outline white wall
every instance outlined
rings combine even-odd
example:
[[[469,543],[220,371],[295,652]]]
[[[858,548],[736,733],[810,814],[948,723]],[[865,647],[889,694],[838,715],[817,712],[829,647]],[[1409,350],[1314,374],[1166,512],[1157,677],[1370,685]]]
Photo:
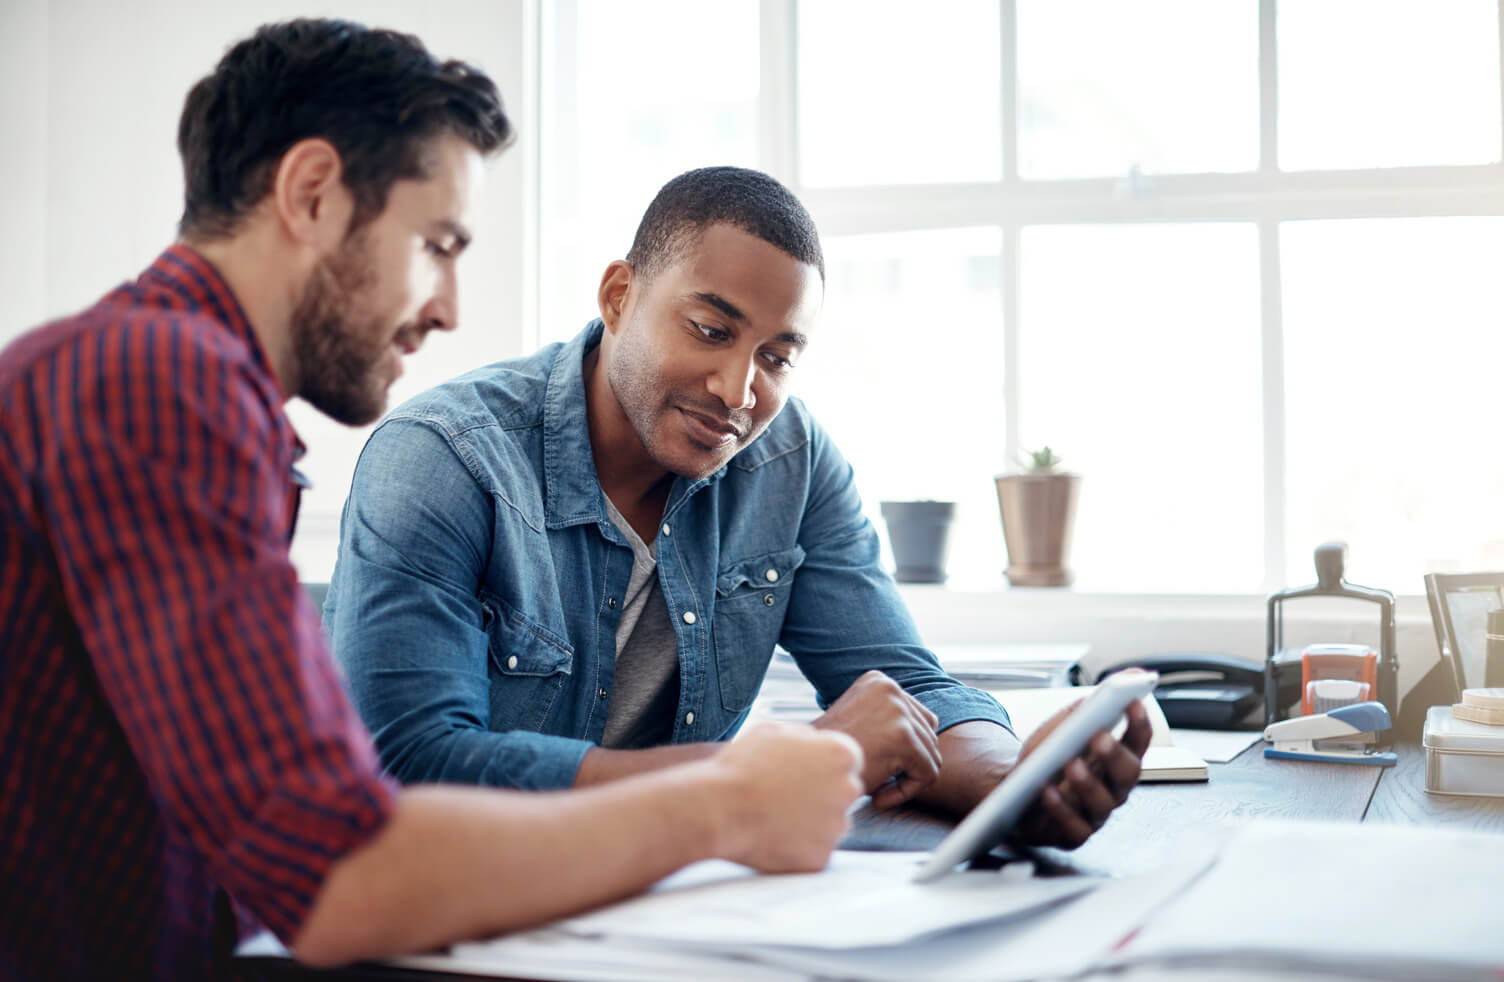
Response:
[[[242,3],[148,0],[125,4],[100,0],[2,0],[0,11],[0,206],[6,234],[0,236],[0,345],[40,322],[79,310],[122,281],[134,277],[172,240],[182,205],[181,169],[176,150],[176,127],[183,100],[192,83],[209,72],[227,47],[262,23],[297,16],[335,16],[416,33],[437,56],[462,58],[483,68],[497,81],[520,138],[490,169],[474,244],[461,265],[460,333],[431,338],[394,391],[396,401],[475,365],[523,352],[532,297],[533,171],[537,130],[528,68],[536,46],[524,43],[534,27],[528,0],[428,0],[420,4],[390,0],[263,0]],[[335,523],[365,431],[349,430],[294,402],[290,414],[311,451],[305,463],[316,488],[305,498],[294,556],[307,579],[325,579],[332,563]]]

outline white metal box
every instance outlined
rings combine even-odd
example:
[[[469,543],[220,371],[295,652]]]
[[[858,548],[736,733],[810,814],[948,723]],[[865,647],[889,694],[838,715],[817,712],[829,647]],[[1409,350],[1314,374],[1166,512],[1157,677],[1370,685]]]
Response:
[[[1431,706],[1425,719],[1422,741],[1425,753],[1425,790],[1431,793],[1457,795],[1504,796],[1504,726],[1493,726],[1455,719],[1451,706]]]

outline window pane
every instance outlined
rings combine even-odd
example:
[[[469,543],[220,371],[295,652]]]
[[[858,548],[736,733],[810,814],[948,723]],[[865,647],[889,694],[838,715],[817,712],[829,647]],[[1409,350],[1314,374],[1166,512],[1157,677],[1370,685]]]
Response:
[[[1489,162],[1500,158],[1499,12],[1496,0],[1449,0],[1445,3],[1377,3],[1372,0],[1303,0],[1278,6],[1280,164],[1285,169],[1329,169]]]
[[[1000,233],[994,228],[826,238],[828,287],[820,322],[797,371],[799,392],[853,465],[869,517],[886,536],[879,508],[881,499],[944,499],[958,502],[948,567],[952,582],[997,584],[1003,567],[1002,540],[992,479],[1003,459],[1002,333],[1000,319]]]
[[[1071,560],[1079,588],[1132,591],[1235,592],[1260,590],[1263,573],[1260,341],[1257,234],[1252,224],[1208,224],[1119,227],[1041,227],[1025,229],[1021,240],[1020,329],[1020,435],[1026,449],[1047,444],[1064,455],[1066,469],[1084,476]]]
[[[1258,159],[1258,10],[1256,0],[1134,0],[1020,0],[1018,8],[1019,173],[1024,178],[1047,179],[1124,175],[1135,168],[1145,173],[1229,172],[1255,169]]]
[[[656,191],[670,178],[695,167],[723,164],[757,167],[757,105],[759,78],[758,6],[755,0],[719,0],[714,4],[683,0],[642,0],[632,5],[605,0],[577,0],[577,21],[555,23],[555,31],[575,33],[577,63],[552,65],[556,84],[545,87],[542,184],[545,233],[542,259],[541,334],[544,342],[573,336],[596,311],[594,299],[600,275],[609,261],[626,256],[637,224]]]
[[[845,186],[963,181],[995,181],[1001,179],[999,25],[996,0],[946,0],[944,15],[920,16],[912,3],[895,0],[806,0],[798,5],[798,129],[801,181],[808,186]]]
[[[1287,418],[1287,571],[1291,582],[1310,582],[1312,548],[1329,539],[1349,542],[1351,580],[1400,592],[1420,594],[1424,572],[1504,569],[1504,467],[1495,448],[1501,403],[1500,366],[1504,366],[1504,218],[1469,218],[1294,222],[1281,229]]]

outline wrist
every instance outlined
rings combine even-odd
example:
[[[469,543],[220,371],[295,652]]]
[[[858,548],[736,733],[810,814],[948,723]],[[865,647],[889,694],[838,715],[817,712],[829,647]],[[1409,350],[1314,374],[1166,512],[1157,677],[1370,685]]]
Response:
[[[686,765],[684,769],[691,782],[688,806],[697,826],[690,833],[699,842],[699,849],[706,858],[735,860],[747,851],[748,784],[745,776],[734,767],[715,756]]]

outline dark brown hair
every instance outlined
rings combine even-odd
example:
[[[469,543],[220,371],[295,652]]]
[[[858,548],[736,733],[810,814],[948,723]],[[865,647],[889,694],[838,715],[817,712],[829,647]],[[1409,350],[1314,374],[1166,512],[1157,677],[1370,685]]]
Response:
[[[188,94],[179,124],[178,143],[185,175],[185,207],[178,229],[185,237],[218,238],[232,233],[248,211],[270,191],[278,162],[291,146],[307,137],[328,139],[342,157],[344,183],[356,201],[351,231],[382,213],[390,187],[397,179],[423,177],[432,140],[445,132],[458,135],[487,155],[508,144],[513,134],[494,83],[482,72],[460,61],[437,61],[416,37],[337,20],[301,19],[266,25],[229,49],[211,74],[198,82]]]

